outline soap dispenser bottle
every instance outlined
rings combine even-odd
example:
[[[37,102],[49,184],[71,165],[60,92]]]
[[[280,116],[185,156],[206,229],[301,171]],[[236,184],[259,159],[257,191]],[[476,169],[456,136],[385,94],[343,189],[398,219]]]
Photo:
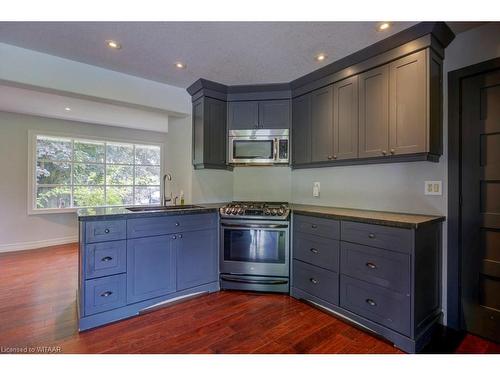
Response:
[[[184,193],[182,189],[180,192],[180,205],[184,205],[185,204]]]

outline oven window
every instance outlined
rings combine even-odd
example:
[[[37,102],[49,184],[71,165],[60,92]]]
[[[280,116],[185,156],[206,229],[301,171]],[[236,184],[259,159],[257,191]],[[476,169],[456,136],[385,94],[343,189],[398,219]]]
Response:
[[[233,140],[233,159],[273,159],[273,140]]]
[[[286,238],[286,231],[242,229],[224,229],[224,261],[235,261],[265,263],[274,263],[285,264]]]

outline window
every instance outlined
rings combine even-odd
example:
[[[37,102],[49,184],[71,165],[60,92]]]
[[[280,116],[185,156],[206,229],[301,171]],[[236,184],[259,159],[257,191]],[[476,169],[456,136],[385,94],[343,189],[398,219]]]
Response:
[[[157,145],[134,144],[130,143],[80,139],[47,135],[36,135],[32,137],[34,145],[34,171],[32,195],[34,199],[32,207],[33,211],[58,210],[79,207],[128,205],[144,205],[160,203],[161,147]]]

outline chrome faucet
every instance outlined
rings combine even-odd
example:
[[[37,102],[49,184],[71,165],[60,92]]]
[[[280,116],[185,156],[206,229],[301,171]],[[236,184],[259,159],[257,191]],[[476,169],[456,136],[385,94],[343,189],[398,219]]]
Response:
[[[166,173],[163,177],[163,190],[162,188],[163,196],[162,205],[165,206],[167,205],[167,202],[172,202],[172,191],[170,191],[170,195],[168,199],[166,196],[165,190],[166,186],[166,180],[171,181],[172,181],[172,176],[170,173]]]

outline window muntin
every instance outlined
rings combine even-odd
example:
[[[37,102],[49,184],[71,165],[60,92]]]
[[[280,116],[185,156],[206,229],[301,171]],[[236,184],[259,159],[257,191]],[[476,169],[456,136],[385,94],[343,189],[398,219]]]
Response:
[[[35,135],[35,171],[33,192],[35,200],[33,206],[34,210],[58,210],[70,208],[100,206],[158,204],[160,200],[161,149],[159,145],[150,145],[82,139],[55,136]]]

